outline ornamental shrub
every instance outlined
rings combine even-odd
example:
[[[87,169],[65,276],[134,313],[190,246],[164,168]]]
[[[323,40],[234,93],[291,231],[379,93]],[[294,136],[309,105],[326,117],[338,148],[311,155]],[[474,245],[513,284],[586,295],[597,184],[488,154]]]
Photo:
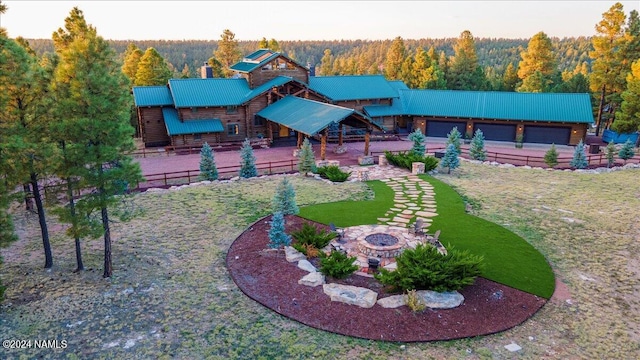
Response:
[[[446,255],[441,255],[434,246],[426,244],[418,244],[415,249],[406,249],[396,258],[397,268],[394,272],[383,268],[374,277],[385,285],[389,285],[395,291],[424,290],[432,290],[438,292],[443,292],[459,290],[473,283],[476,277],[481,275],[483,266],[483,257],[471,254],[468,250],[461,251],[449,246]]]
[[[345,254],[339,251],[333,250],[329,256],[322,257],[320,260],[320,272],[325,275],[337,279],[344,279],[360,268],[353,264],[357,257],[349,257]]]
[[[315,157],[311,145],[308,139],[309,138],[305,138],[303,142],[302,146],[298,154],[299,161],[298,168],[300,173],[304,173],[306,175],[311,172],[316,172]]]
[[[200,178],[204,180],[213,181],[218,179],[218,173],[217,168],[215,162],[214,155],[213,151],[206,141],[201,148],[200,157],[201,155],[199,167],[200,173]]]
[[[484,141],[485,139],[483,133],[480,129],[477,129],[471,141],[469,152],[470,157],[475,160],[482,161],[486,161],[486,151],[484,147]]]
[[[437,167],[439,162],[438,159],[432,156],[421,156],[415,155],[410,152],[401,152],[397,154],[394,154],[388,151],[385,151],[385,156],[391,165],[412,170],[412,162],[421,162],[425,164],[425,172],[431,171]]]
[[[333,232],[328,232],[324,230],[319,229],[312,225],[308,223],[304,223],[301,229],[297,231],[291,233],[291,235],[295,240],[297,245],[305,245],[309,244],[313,246],[318,249],[322,249],[329,244],[331,240],[335,238],[337,234]]]
[[[615,164],[615,155],[616,149],[614,144],[613,141],[610,141],[607,146],[605,150],[606,157],[607,159],[607,166],[610,167]]]
[[[626,161],[634,156],[635,154],[633,143],[629,140],[627,140],[623,145],[618,154],[619,158],[623,159],[626,164]]]
[[[459,156],[460,153],[461,155],[461,134],[457,128],[458,127],[453,127],[451,131],[451,132],[448,133],[447,138],[447,143],[446,141],[447,147],[451,144],[454,145],[455,149]]]
[[[441,168],[447,167],[449,173],[453,170],[459,167],[460,163],[458,157],[459,153],[456,149],[454,144],[449,144],[446,149],[444,156],[440,164]]]
[[[245,139],[242,145],[240,155],[241,159],[240,178],[249,178],[258,176],[256,165],[255,166],[256,159],[252,148],[249,139]]]
[[[572,160],[570,161],[570,165],[572,168],[579,169],[583,169],[587,167],[588,163],[584,143],[583,145],[582,139],[575,148]]]
[[[425,143],[426,137],[422,133],[421,129],[417,129],[411,133],[407,138],[413,142],[412,150],[411,148],[410,152],[414,155],[420,156],[424,156],[426,150]]]
[[[551,168],[555,167],[558,163],[558,153],[554,143],[552,144],[549,150],[545,153],[544,158],[544,162]]]
[[[299,208],[296,203],[295,196],[296,196],[295,191],[292,185],[285,176],[282,181],[278,184],[276,188],[276,192],[272,201],[272,212],[281,212],[285,215],[299,214]]]
[[[270,230],[268,234],[270,241],[268,245],[271,248],[281,248],[285,246],[289,246],[291,243],[291,237],[285,233],[285,220],[283,215],[280,211],[273,214]]]
[[[315,171],[323,178],[325,178],[333,182],[343,182],[347,180],[351,174],[351,172],[345,172],[340,169],[338,165],[329,165],[327,166],[320,167]]]

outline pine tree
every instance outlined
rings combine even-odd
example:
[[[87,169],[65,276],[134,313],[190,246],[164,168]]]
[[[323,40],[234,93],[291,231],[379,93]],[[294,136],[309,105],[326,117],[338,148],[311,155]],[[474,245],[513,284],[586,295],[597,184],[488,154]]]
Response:
[[[134,43],[130,43],[125,51],[124,56],[122,71],[127,77],[130,80],[131,84],[134,84],[136,77],[140,60],[144,54]]]
[[[546,165],[547,165],[551,168],[554,168],[558,163],[558,153],[554,143],[552,144],[549,150],[545,153],[544,157],[544,161]]]
[[[618,154],[619,158],[623,159],[626,163],[627,160],[635,156],[634,145],[631,141],[632,140],[627,140],[623,145]]]
[[[401,79],[402,69],[402,65],[405,61],[407,54],[405,46],[402,37],[398,36],[393,41],[387,53],[384,67],[384,71],[385,77],[389,80],[396,80]]]
[[[219,60],[222,65],[225,77],[230,77],[234,72],[229,68],[243,57],[239,48],[238,40],[235,39],[235,35],[230,29],[225,29],[220,36],[220,40],[218,42],[218,48],[214,52],[214,57]]]
[[[605,152],[607,160],[607,167],[610,167],[614,165],[615,161],[615,153],[616,151],[615,146],[613,141],[611,141],[607,146]]]
[[[199,167],[200,171],[200,178],[209,181],[213,181],[218,179],[218,171],[216,165],[213,151],[206,141],[201,148],[200,157],[201,155]]]
[[[448,144],[443,158],[440,164],[442,168],[448,167],[448,175],[453,170],[459,167],[460,163],[458,156],[459,154],[456,149],[454,144]]]
[[[616,112],[616,118],[611,128],[620,133],[631,133],[636,131],[640,131],[640,59],[632,64],[632,70],[627,76],[627,88],[622,94],[622,101],[620,110]]]
[[[165,85],[172,76],[172,72],[166,61],[154,48],[150,47],[144,52],[143,56],[139,60],[137,72],[136,71],[135,85],[138,86]]]
[[[116,60],[115,54],[106,41],[96,33],[95,29],[85,22],[82,11],[75,7],[66,21],[66,29],[60,29],[54,35],[55,48],[60,60],[59,64],[56,68],[53,86],[57,99],[55,109],[60,122],[57,124],[56,141],[67,143],[66,156],[74,160],[75,167],[67,169],[61,178],[76,177],[83,186],[92,190],[85,193],[77,202],[77,208],[80,214],[91,214],[99,210],[99,220],[104,240],[104,269],[103,278],[112,276],[111,239],[109,209],[118,203],[130,184],[136,184],[142,180],[140,166],[124,153],[135,149],[132,137],[134,130],[129,123],[130,96],[128,82]],[[85,32],[78,32],[78,28]]]
[[[415,129],[408,137],[409,140],[413,142],[413,144],[410,152],[418,156],[424,156],[426,149],[425,145],[426,137],[422,133],[421,129]]]
[[[573,156],[572,160],[570,161],[570,165],[572,168],[579,169],[583,169],[587,167],[588,163],[584,144],[581,140],[576,147]]]
[[[482,68],[478,64],[478,58],[476,52],[474,37],[469,30],[464,30],[461,34],[454,47],[455,54],[451,60],[447,75],[447,85],[449,89],[458,90],[482,90],[486,81]]]
[[[517,88],[520,81],[515,66],[510,62],[507,67],[503,76],[503,84],[504,86],[503,91],[513,91]]]
[[[242,144],[240,156],[241,158],[241,165],[239,177],[243,178],[247,178],[256,177],[258,174],[255,162],[256,160],[253,149],[249,140],[250,139],[246,139]]]
[[[271,248],[275,249],[282,248],[291,244],[291,237],[285,233],[285,220],[283,214],[280,212],[275,212],[272,217],[271,226],[268,235],[270,241],[268,245]]]
[[[518,89],[519,92],[548,92],[551,87],[551,78],[556,69],[556,63],[551,40],[544,32],[539,32],[530,39],[527,49],[521,53],[522,61],[520,61],[517,75],[522,80],[522,84]]]
[[[306,137],[303,142],[302,146],[298,154],[298,161],[299,159],[298,168],[300,173],[304,173],[306,177],[310,172],[316,172],[315,158],[313,150],[311,144]]]
[[[224,78],[225,76],[222,64],[214,57],[212,57],[208,59],[208,65],[211,67],[212,71],[212,76],[215,78]]]
[[[280,212],[285,215],[294,215],[299,213],[299,209],[296,203],[295,196],[295,191],[292,185],[285,176],[282,181],[277,185],[276,192],[272,201],[272,209],[274,213]]]
[[[333,74],[332,68],[333,69],[334,58],[330,49],[325,49],[324,52],[323,56],[321,60],[320,70],[319,73],[324,76],[334,75]]]
[[[446,142],[447,146],[450,144],[454,145],[454,147],[459,156],[460,153],[461,155],[461,134],[457,128],[458,127],[453,127],[451,131],[448,133]]]
[[[486,161],[486,151],[484,147],[484,141],[485,139],[483,133],[480,129],[477,129],[471,141],[469,152],[470,157],[475,160],[482,161]]]

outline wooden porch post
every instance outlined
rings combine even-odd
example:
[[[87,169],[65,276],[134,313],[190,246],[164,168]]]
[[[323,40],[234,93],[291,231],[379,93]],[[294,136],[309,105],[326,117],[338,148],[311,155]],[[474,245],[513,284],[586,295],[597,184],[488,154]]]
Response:
[[[343,125],[344,124],[340,123],[339,128],[338,141],[338,145],[341,146],[343,145]]]
[[[297,148],[300,149],[302,145],[303,141],[303,134],[301,132],[297,132]]]
[[[327,142],[328,132],[328,128],[326,128],[323,132],[322,136],[321,137],[321,142],[320,157],[322,161],[326,160],[326,152]]]
[[[272,122],[268,121],[267,122],[267,137],[272,140],[273,140],[273,126]]]
[[[365,142],[364,151],[364,155],[367,156],[369,155],[369,150],[370,136],[370,132],[368,129],[365,134]]]

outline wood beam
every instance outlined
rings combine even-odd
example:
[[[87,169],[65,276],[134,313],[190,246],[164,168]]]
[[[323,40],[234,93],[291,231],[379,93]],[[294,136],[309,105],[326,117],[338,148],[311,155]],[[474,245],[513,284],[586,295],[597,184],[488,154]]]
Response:
[[[322,161],[326,160],[326,152],[328,133],[328,128],[326,128],[323,132],[321,138],[321,142],[320,157]]]
[[[338,141],[338,145],[341,146],[343,145],[343,125],[344,124],[340,123],[339,128]]]
[[[369,155],[370,135],[370,133],[368,130],[365,134],[365,142],[364,151],[364,155],[367,156]]]
[[[297,132],[297,148],[300,150],[303,142],[303,133],[299,132]]]

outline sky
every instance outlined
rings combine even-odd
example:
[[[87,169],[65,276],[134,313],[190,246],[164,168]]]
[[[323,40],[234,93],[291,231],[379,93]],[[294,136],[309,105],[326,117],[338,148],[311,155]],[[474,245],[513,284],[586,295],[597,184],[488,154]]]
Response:
[[[262,38],[281,40],[334,40],[347,39],[377,40],[392,39],[399,36],[405,39],[436,38],[457,38],[463,30],[468,30],[477,38],[530,38],[541,30],[551,37],[595,36],[595,25],[615,2],[602,0],[594,1],[505,1],[277,1],[53,1],[1,0],[9,9],[0,19],[0,26],[7,29],[10,37],[39,38],[50,38],[53,32],[64,25],[64,20],[75,5],[81,9],[88,23],[94,26],[103,38],[117,40],[218,40],[224,29],[230,29],[238,40],[258,40]],[[640,1],[621,1],[627,16],[631,10],[640,10]]]

